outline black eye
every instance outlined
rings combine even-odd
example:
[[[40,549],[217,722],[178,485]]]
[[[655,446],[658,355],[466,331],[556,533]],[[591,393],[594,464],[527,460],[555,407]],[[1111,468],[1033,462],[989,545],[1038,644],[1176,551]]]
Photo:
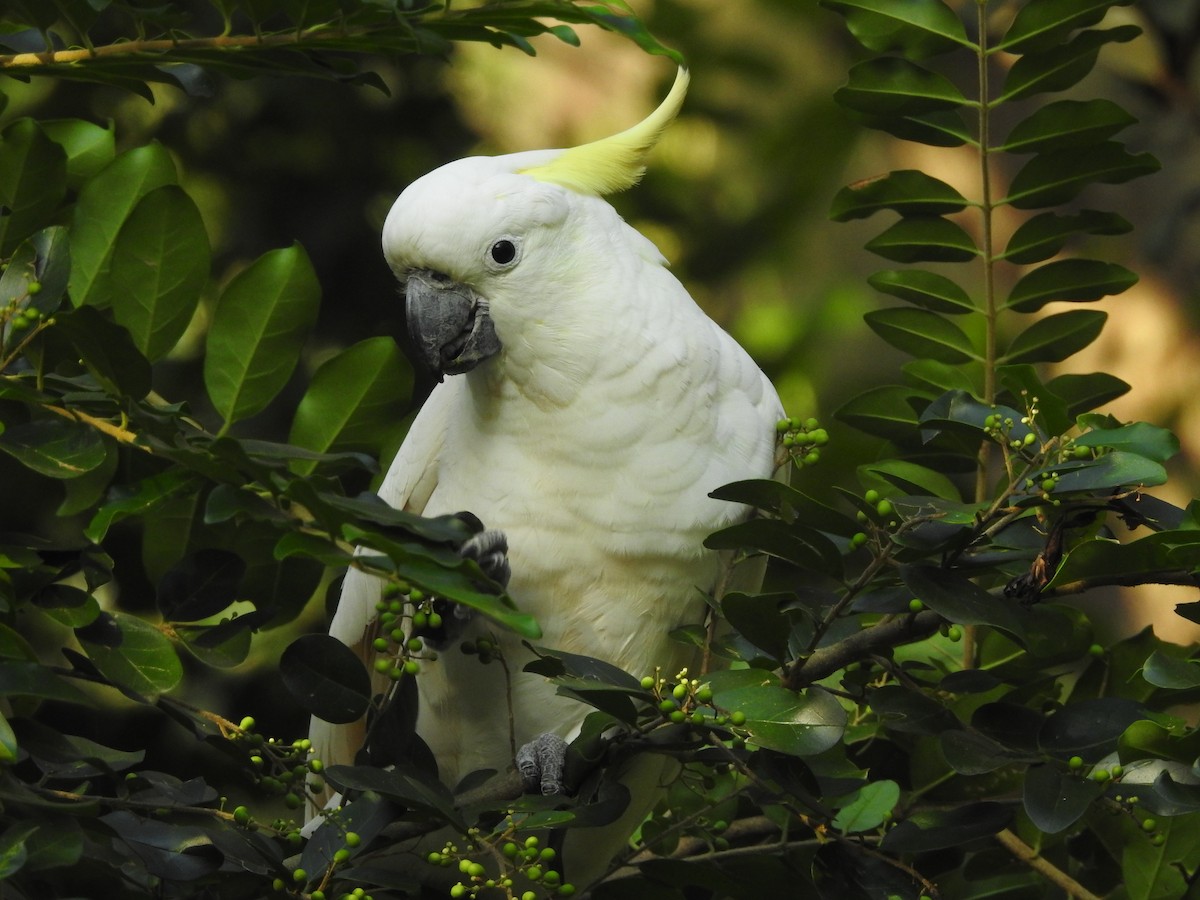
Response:
[[[500,265],[506,265],[514,261],[517,255],[517,249],[515,244],[511,240],[503,239],[494,243],[490,249],[490,255],[493,261]]]

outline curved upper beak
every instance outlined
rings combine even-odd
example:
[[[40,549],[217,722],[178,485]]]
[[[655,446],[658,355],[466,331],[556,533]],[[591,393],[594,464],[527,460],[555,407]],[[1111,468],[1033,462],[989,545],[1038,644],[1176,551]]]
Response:
[[[421,365],[441,377],[466,372],[502,349],[490,315],[487,301],[469,287],[430,270],[414,270],[408,273],[405,289],[408,330]]]

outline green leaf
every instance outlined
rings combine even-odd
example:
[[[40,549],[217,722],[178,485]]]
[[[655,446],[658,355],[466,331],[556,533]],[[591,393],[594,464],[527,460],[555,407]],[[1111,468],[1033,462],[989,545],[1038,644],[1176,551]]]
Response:
[[[1084,31],[1065,45],[1056,46],[1046,51],[1023,56],[1016,61],[1009,70],[997,102],[1008,102],[1029,97],[1038,93],[1065,90],[1075,85],[1090,73],[1103,46],[1109,43],[1123,43],[1135,39],[1142,32],[1137,26],[1127,25],[1101,31]]]
[[[267,252],[232,279],[220,296],[207,337],[203,372],[206,389],[214,406],[226,425],[261,411],[285,385],[294,370],[307,335],[316,322],[321,290],[308,256],[298,243],[287,248]]]
[[[986,591],[957,572],[920,565],[901,566],[900,574],[905,584],[916,598],[951,622],[967,625],[991,625],[1014,635],[1020,635],[1024,628],[1021,612],[1016,605]]]
[[[1176,690],[1191,690],[1200,687],[1200,665],[1197,661],[1168,656],[1157,650],[1147,660],[1141,672],[1146,681],[1158,687]]]
[[[136,347],[153,363],[172,349],[190,322],[209,274],[210,254],[208,239],[200,214],[191,198],[179,186],[167,185],[149,192],[138,202],[120,230],[112,250],[111,277],[116,292],[111,299],[116,320],[129,331]]]
[[[977,311],[967,292],[954,281],[937,273],[916,269],[891,270],[879,271],[868,278],[868,283],[877,290],[935,312],[954,314],[962,314]]]
[[[1083,234],[1112,235],[1125,234],[1132,230],[1132,225],[1120,215],[1092,210],[1083,210],[1073,215],[1060,215],[1048,212],[1037,215],[1022,224],[1011,237],[1002,258],[1016,264],[1025,265],[1049,259],[1060,251],[1070,237]]]
[[[966,104],[968,100],[948,78],[903,59],[886,57],[867,60],[850,68],[848,83],[834,93],[837,102],[853,110],[875,116],[903,117],[950,109]]]
[[[115,156],[115,142],[114,131],[111,126],[107,128],[79,119],[66,119],[52,120],[46,119],[39,123],[48,138],[62,147],[66,155],[66,170],[68,187],[77,189],[86,181],[112,162]]]
[[[903,217],[865,245],[867,249],[887,259],[904,263],[925,262],[964,262],[973,260],[978,253],[975,243],[969,234],[960,226],[943,217]]]
[[[152,143],[123,153],[83,185],[75,206],[70,232],[72,266],[69,290],[75,306],[86,304],[102,307],[110,306],[114,289],[109,274],[111,253],[122,225],[140,199],[155,188],[176,183],[176,172],[170,156],[160,144]]]
[[[57,479],[76,478],[101,465],[105,461],[106,449],[102,437],[93,428],[70,419],[54,417],[10,426],[0,436],[0,449],[14,457],[27,467],[41,474]]]
[[[721,597],[721,610],[729,624],[741,635],[772,658],[782,662],[786,657],[791,626],[781,606],[795,600],[795,594],[749,594],[730,592]]]
[[[1072,199],[1089,185],[1094,183],[1119,184],[1155,172],[1161,166],[1150,153],[1129,154],[1121,144],[1114,142],[1104,142],[1082,149],[1057,150],[1034,156],[1015,176],[1010,186],[1010,194],[1000,203],[1007,203],[1019,209],[1031,209],[1060,205]]]
[[[950,364],[962,363],[978,357],[967,334],[955,324],[939,314],[920,309],[895,307],[870,311],[863,317],[867,324],[888,343],[916,357],[929,358]]]
[[[1073,310],[1039,319],[1014,338],[1001,360],[1004,364],[1015,364],[1062,361],[1092,343],[1100,335],[1107,317],[1105,312],[1090,310]]]
[[[828,537],[797,522],[788,523],[777,519],[755,518],[729,526],[709,536],[703,543],[709,549],[739,549],[752,548],[793,563],[802,568],[822,572],[833,577],[842,577],[842,557],[837,548]]]
[[[1023,800],[1025,810],[1036,827],[1046,834],[1056,834],[1071,826],[1087,811],[1091,804],[1105,793],[1105,785],[1077,774],[1066,772],[1051,763],[1030,767],[1025,773]]]
[[[19,747],[16,736],[3,710],[0,708],[0,765],[7,766],[17,761],[19,751]]]
[[[912,440],[918,432],[919,418],[913,400],[923,405],[933,398],[933,394],[901,386],[884,386],[870,389],[852,398],[835,411],[835,418],[868,433],[896,441]]]
[[[954,188],[942,181],[917,170],[898,170],[882,176],[857,182],[841,189],[833,200],[829,218],[841,222],[867,217],[881,210],[889,209],[904,215],[932,216],[958,212],[969,205],[967,200]]]
[[[940,0],[913,0],[899,4],[892,0],[821,0],[821,5],[834,10],[845,17],[848,29],[863,46],[878,53],[898,52],[910,58],[921,59],[949,51],[961,46],[973,47],[966,34],[959,16]]]
[[[446,787],[435,779],[416,775],[400,768],[388,771],[366,766],[342,766],[330,766],[326,773],[328,780],[337,787],[343,790],[370,791],[395,801],[405,808],[433,814],[447,823],[465,830],[461,817],[454,805],[454,798]]]
[[[93,623],[100,614],[99,604],[91,594],[79,588],[66,584],[52,584],[44,588],[32,597],[33,604],[46,615],[68,628],[78,628]]]
[[[794,756],[815,756],[834,746],[841,740],[847,721],[847,713],[834,696],[814,686],[799,694],[776,685],[766,684],[722,689],[720,680],[713,678],[714,703],[722,709],[742,712],[746,717],[745,727],[748,743]]]
[[[1091,373],[1089,374],[1066,374],[1057,376],[1046,383],[1047,388],[1066,403],[1068,416],[1074,417],[1097,408],[1127,393],[1132,387],[1120,379],[1106,373]]]
[[[128,330],[112,321],[94,306],[83,306],[56,315],[56,330],[70,342],[82,362],[104,390],[113,395],[137,400],[146,396],[151,389],[151,364],[134,344]]]
[[[936,110],[928,113],[900,116],[871,115],[860,113],[855,114],[855,118],[867,127],[882,131],[907,141],[948,148],[977,143],[958,110]]]
[[[906,460],[898,459],[884,459],[876,462],[864,464],[858,468],[858,474],[861,481],[868,486],[872,483],[879,483],[873,479],[881,479],[891,487],[899,489],[909,495],[937,497],[954,502],[962,501],[959,492],[953,481],[940,471]]]
[[[1058,475],[1055,493],[1106,491],[1121,488],[1154,486],[1165,483],[1167,479],[1166,471],[1161,464],[1138,454],[1114,451],[1091,461],[1050,467],[1062,473]],[[1035,477],[1043,477],[1039,471]]]
[[[50,218],[65,197],[67,188],[67,157],[62,148],[47,137],[37,122],[27,117],[9,124],[0,135],[0,257],[7,257],[18,244],[33,232],[50,224]]]
[[[117,684],[143,695],[152,695],[169,691],[178,684],[182,677],[182,668],[179,658],[170,642],[159,629],[138,617],[122,613],[103,613],[96,621],[84,628],[76,630],[76,635],[88,656],[104,676]]]
[[[284,651],[279,662],[281,676],[290,693],[304,710],[328,722],[339,724],[354,722],[365,714],[370,703],[371,689],[370,677],[363,664],[350,648],[331,636],[322,634],[308,634],[296,639]]]
[[[1180,452],[1180,440],[1168,429],[1145,422],[1135,422],[1113,428],[1105,427],[1096,427],[1073,440],[1076,446],[1099,448],[1108,448],[1127,451],[1163,463]]]
[[[1030,153],[1089,146],[1105,141],[1137,121],[1134,117],[1114,102],[1104,99],[1097,99],[1089,101],[1061,100],[1046,104],[1013,127],[1005,141],[998,149],[1012,153]]]
[[[912,382],[920,387],[940,393],[947,391],[963,391],[968,393],[977,394],[982,392],[982,382],[977,373],[978,366],[951,365],[930,359],[916,359],[902,365],[902,370]]]
[[[8,697],[28,697],[87,706],[94,706],[94,701],[81,691],[72,680],[66,679],[39,663],[25,660],[0,660],[0,693]]]
[[[193,622],[208,618],[221,612],[239,598],[238,590],[246,570],[245,562],[236,553],[216,548],[204,548],[186,556],[169,569],[160,580],[156,592],[156,603],[164,619],[174,622]]]
[[[118,491],[114,491],[109,501],[98,510],[85,530],[85,537],[97,543],[102,541],[113,523],[132,516],[144,515],[155,507],[171,498],[187,492],[196,490],[197,484],[196,476],[182,468],[170,468],[157,475],[146,478],[131,485],[125,485]]]
[[[11,825],[0,836],[0,881],[8,878],[17,873],[25,864],[28,854],[26,846],[26,842],[40,827],[38,823],[25,822]]]
[[[248,658],[252,642],[251,627],[243,619],[231,619],[215,625],[174,625],[174,632],[192,654],[207,665],[219,668],[230,668],[241,664]]]
[[[1015,284],[1003,306],[1021,312],[1035,312],[1048,303],[1057,301],[1090,302],[1106,296],[1122,293],[1138,281],[1137,275],[1122,265],[1097,260],[1073,258],[1049,262],[1029,272]]]
[[[995,49],[1016,54],[1052,50],[1073,31],[1101,22],[1111,7],[1130,5],[1134,0],[1039,0],[1023,6],[1014,18],[1003,38]]]
[[[890,829],[884,837],[881,847],[886,851],[897,853],[914,853],[961,846],[975,839],[992,835],[1009,825],[1012,814],[1007,806],[994,802],[987,801],[977,803],[957,804],[948,809],[929,809],[916,812]]]
[[[402,424],[405,401],[411,386],[411,371],[393,340],[387,336],[365,339],[323,363],[316,371],[296,411],[289,436],[290,443],[321,453],[342,450],[359,450],[377,454],[393,440]],[[310,474],[316,462],[299,461],[292,467],[300,474]]]
[[[896,782],[889,780],[871,781],[856,792],[852,801],[841,808],[833,820],[833,827],[847,834],[861,833],[874,830],[889,819],[899,800],[900,790]]]
[[[1121,697],[1103,697],[1074,701],[1051,714],[1042,725],[1038,735],[1038,748],[1062,759],[1078,754],[1087,762],[1094,762],[1115,750],[1117,741],[1130,724],[1145,717],[1145,710],[1141,703]]]

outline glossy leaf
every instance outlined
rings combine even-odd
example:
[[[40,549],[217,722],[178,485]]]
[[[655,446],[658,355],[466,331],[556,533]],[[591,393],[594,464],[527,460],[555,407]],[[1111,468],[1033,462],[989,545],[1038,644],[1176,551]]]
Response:
[[[961,314],[978,311],[967,292],[954,281],[938,273],[917,269],[893,270],[879,271],[868,278],[868,283],[878,291],[904,300],[934,312],[953,314]]]
[[[1107,318],[1107,313],[1091,310],[1073,310],[1039,319],[1015,337],[1008,347],[1002,359],[1005,364],[1017,364],[1062,361],[1092,343],[1099,335]]]
[[[1057,150],[1034,156],[1017,174],[1012,181],[1009,194],[1002,202],[1021,209],[1032,209],[1058,205],[1070,201],[1089,185],[1095,183],[1118,184],[1155,172],[1161,167],[1150,153],[1129,154],[1122,145],[1114,142],[1105,142],[1082,149]]]
[[[1049,50],[1066,38],[1072,31],[1099,23],[1113,6],[1129,6],[1134,0],[1040,0],[1026,5],[1020,9],[997,47],[1010,53],[1022,54],[1042,50]]]
[[[1114,451],[1089,462],[1063,467],[1064,471],[1057,476],[1056,492],[1094,491],[1128,487],[1143,487],[1159,485],[1167,480],[1166,469],[1160,464],[1139,454]]]
[[[195,204],[180,187],[168,185],[149,192],[137,204],[122,227],[113,246],[110,272],[115,292],[111,299],[116,320],[129,331],[135,346],[153,363],[172,349],[190,322],[209,274],[210,256],[207,234]]]
[[[1067,44],[1041,52],[1022,56],[1010,68],[998,99],[1003,102],[1025,99],[1038,93],[1065,90],[1075,85],[1090,73],[1102,48],[1109,43],[1121,43],[1131,41],[1142,32],[1137,26],[1127,25],[1101,31],[1084,31]]]
[[[1002,257],[1015,264],[1025,265],[1046,260],[1058,253],[1071,237],[1084,234],[1117,235],[1128,233],[1133,226],[1120,215],[1092,210],[1083,210],[1078,213],[1069,215],[1061,215],[1049,212],[1039,214],[1023,223],[1011,237]]]
[[[968,201],[954,188],[942,181],[917,170],[898,170],[883,176],[854,183],[841,189],[833,199],[830,216],[833,220],[841,222],[867,217],[882,210],[892,210],[903,215],[933,216],[957,212],[967,207]]]
[[[1062,399],[1067,405],[1068,415],[1074,417],[1097,408],[1127,393],[1131,388],[1127,383],[1116,377],[1105,373],[1075,374],[1068,373],[1054,378],[1047,382],[1047,388]]]
[[[835,411],[836,418],[868,433],[892,440],[910,440],[917,430],[919,420],[913,401],[919,402],[922,406],[934,396],[927,392],[899,386],[885,386],[870,389],[852,398]]]
[[[115,156],[115,141],[114,130],[111,126],[107,128],[79,119],[40,120],[41,128],[49,139],[62,147],[66,155],[66,170],[68,187],[77,188],[111,162]]]
[[[84,184],[75,205],[70,232],[72,266],[69,289],[75,306],[86,304],[101,307],[111,306],[114,287],[110,275],[110,257],[122,225],[139,201],[152,190],[176,182],[176,172],[170,156],[161,145],[154,143],[126,151]]]
[[[192,622],[204,619],[222,612],[238,598],[238,590],[246,570],[245,562],[236,553],[216,548],[205,548],[187,556],[169,569],[160,580],[157,588],[156,599],[159,610],[166,620],[181,622]]]
[[[396,802],[404,807],[435,815],[442,820],[457,827],[465,829],[450,792],[437,779],[423,778],[402,769],[389,771],[363,766],[334,766],[327,770],[327,777],[335,785],[344,790],[371,791]]]
[[[1039,732],[1038,743],[1041,749],[1063,759],[1076,755],[1081,756],[1085,762],[1094,762],[1115,750],[1117,740],[1130,724],[1145,717],[1145,709],[1140,703],[1120,697],[1104,697],[1076,701],[1058,710],[1048,717]]]
[[[917,115],[954,108],[966,103],[967,99],[951,81],[944,76],[903,59],[886,57],[867,60],[850,68],[848,83],[834,93],[834,97],[841,104],[853,110],[870,115],[897,117]]]
[[[907,586],[916,598],[951,622],[966,625],[992,625],[1019,636],[1023,629],[1021,613],[1016,605],[983,589],[957,572],[925,566],[904,566],[900,574]]]
[[[1106,99],[1095,99],[1090,101],[1068,100],[1055,101],[1041,107],[1012,128],[1005,141],[998,149],[1012,153],[1033,153],[1075,147],[1088,147],[1107,140],[1137,121],[1133,116],[1115,103]]]
[[[853,800],[840,808],[833,821],[833,827],[844,833],[851,834],[874,830],[889,819],[900,798],[900,789],[896,782],[887,779],[868,783],[857,792]]]
[[[170,642],[160,630],[138,617],[122,613],[105,613],[93,623],[75,632],[80,643],[98,670],[110,680],[141,695],[154,695],[171,690],[182,678],[182,666]]]
[[[977,731],[969,730],[949,729],[939,734],[939,746],[947,762],[954,771],[966,775],[981,775],[1023,762],[1028,762],[1037,757],[1018,752]]]
[[[974,259],[978,252],[973,239],[962,227],[951,221],[940,217],[910,217],[901,219],[866,244],[867,249],[887,259],[904,263],[927,262],[965,262]]]
[[[0,135],[0,214],[0,257],[7,257],[17,245],[34,231],[51,224],[50,217],[66,196],[67,157],[62,148],[48,138],[36,121],[23,117],[8,125]]]
[[[104,462],[106,453],[104,441],[99,432],[88,426],[70,419],[55,417],[9,426],[0,436],[0,451],[4,451],[32,470],[55,479],[69,479],[81,476]]]
[[[867,324],[888,343],[914,356],[933,359],[952,364],[965,362],[977,357],[969,337],[957,325],[940,315],[925,310],[901,307],[874,310],[863,316]]]
[[[900,116],[856,114],[855,118],[865,126],[887,133],[905,140],[937,147],[958,147],[976,142],[960,111],[952,109]]]
[[[832,695],[816,687],[799,694],[771,683],[745,684],[744,671],[734,678],[732,673],[714,673],[711,681],[715,704],[724,710],[742,712],[746,717],[745,727],[749,743],[795,756],[810,756],[819,754],[833,746],[841,739],[847,720],[846,712]]]
[[[226,426],[260,411],[279,393],[292,375],[305,340],[316,321],[321,290],[308,255],[298,243],[286,248],[267,252],[236,275],[224,289],[215,309],[206,342],[204,380],[208,395]]]
[[[1077,774],[1066,772],[1051,763],[1032,767],[1025,773],[1023,800],[1025,811],[1035,826],[1046,834],[1056,834],[1076,823],[1086,812],[1092,803],[1105,793],[1105,785]]]
[[[1156,650],[1146,661],[1142,674],[1146,681],[1158,687],[1176,690],[1188,690],[1200,688],[1200,664],[1195,661],[1173,657]]]
[[[840,577],[842,572],[842,557],[836,546],[824,535],[799,523],[787,523],[776,519],[756,518],[729,526],[709,536],[703,544],[710,549],[753,548],[808,569],[822,572],[834,577]]]
[[[876,462],[863,464],[858,470],[860,479],[865,484],[870,484],[872,478],[881,479],[894,488],[898,488],[906,494],[931,496],[957,503],[962,499],[953,481],[941,472],[908,460],[896,459],[884,459]]]
[[[329,635],[309,634],[296,639],[284,651],[280,658],[280,674],[288,690],[304,710],[325,721],[337,724],[347,724],[360,718],[367,710],[371,696],[370,678],[362,662],[349,647]]]
[[[905,3],[897,3],[892,0],[821,0],[821,5],[835,10],[845,17],[848,29],[863,46],[878,53],[897,52],[915,60],[946,52],[961,46],[971,46],[958,15],[940,0],[911,0]]]
[[[1158,462],[1165,462],[1180,452],[1180,440],[1168,429],[1145,422],[1135,422],[1113,427],[1087,420],[1100,417],[1082,417],[1080,424],[1089,427],[1089,431],[1073,440],[1076,446],[1122,450],[1139,455]]]
[[[401,425],[406,399],[411,383],[411,372],[393,340],[385,336],[365,339],[323,363],[316,371],[296,411],[289,436],[290,443],[322,453],[350,449],[379,453]],[[316,463],[300,461],[293,466],[300,474],[311,472]]]
[[[1004,305],[1020,312],[1035,312],[1048,303],[1057,301],[1088,302],[1121,293],[1137,282],[1137,274],[1118,264],[1088,259],[1065,259],[1047,263],[1033,270],[1021,278],[1012,289]]]

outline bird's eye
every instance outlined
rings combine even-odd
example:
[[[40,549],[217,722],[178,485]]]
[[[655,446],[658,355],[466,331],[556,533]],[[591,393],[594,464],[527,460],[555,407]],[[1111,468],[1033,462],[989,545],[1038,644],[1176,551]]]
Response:
[[[516,244],[512,240],[506,239],[501,239],[494,242],[489,251],[489,256],[494,263],[501,266],[508,266],[516,260],[518,253]]]

